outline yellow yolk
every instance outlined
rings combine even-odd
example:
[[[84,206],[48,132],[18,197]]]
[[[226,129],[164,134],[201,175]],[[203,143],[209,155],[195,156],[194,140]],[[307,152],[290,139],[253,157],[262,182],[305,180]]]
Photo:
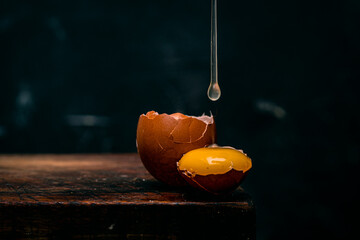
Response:
[[[185,171],[192,176],[199,175],[220,174],[224,174],[233,169],[239,171],[245,172],[252,168],[252,164],[251,159],[242,152],[238,150],[232,148],[224,147],[225,148],[217,147],[212,147],[208,148],[201,148],[190,151],[183,155],[183,156],[178,163],[178,170]]]

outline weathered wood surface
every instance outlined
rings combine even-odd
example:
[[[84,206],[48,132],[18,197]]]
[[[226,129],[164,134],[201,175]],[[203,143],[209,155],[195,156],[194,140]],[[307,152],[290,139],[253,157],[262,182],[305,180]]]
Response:
[[[190,239],[194,238],[223,239],[254,239],[255,233],[255,212],[253,203],[249,195],[240,188],[231,195],[220,197],[215,197],[187,188],[175,188],[166,186],[153,179],[143,167],[137,154],[119,154],[117,155],[0,155],[0,239]]]

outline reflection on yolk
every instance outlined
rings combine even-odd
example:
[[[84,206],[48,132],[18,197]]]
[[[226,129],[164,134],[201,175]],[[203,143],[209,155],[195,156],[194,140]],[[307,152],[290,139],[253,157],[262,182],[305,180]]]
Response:
[[[212,147],[210,148],[201,148],[193,150],[185,154],[178,163],[179,170],[186,171],[192,176],[197,175],[203,175],[203,176],[211,174],[224,174],[233,169],[239,171],[247,172],[252,166],[251,159],[242,152],[238,150],[230,148]]]
[[[216,163],[221,164],[223,162],[227,161],[226,160],[225,158],[221,158],[207,157],[206,159],[208,162],[208,164],[218,164]]]

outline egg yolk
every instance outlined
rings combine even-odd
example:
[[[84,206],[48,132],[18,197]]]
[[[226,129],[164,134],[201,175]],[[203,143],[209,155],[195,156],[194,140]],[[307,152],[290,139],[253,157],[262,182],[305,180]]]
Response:
[[[233,169],[239,171],[245,172],[252,168],[252,164],[251,159],[245,154],[241,151],[231,148],[223,147],[213,147],[209,148],[201,148],[190,151],[183,155],[183,156],[178,163],[178,170],[185,171],[192,176],[199,175],[205,176],[211,174],[224,174]]]

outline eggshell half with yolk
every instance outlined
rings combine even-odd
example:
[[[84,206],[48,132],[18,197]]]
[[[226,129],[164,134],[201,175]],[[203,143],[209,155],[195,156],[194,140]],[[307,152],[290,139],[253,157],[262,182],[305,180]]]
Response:
[[[203,115],[199,117],[189,116],[179,113],[175,113],[170,115],[166,114],[160,114],[154,111],[150,111],[146,114],[142,114],[139,118],[137,129],[137,148],[141,159],[145,167],[149,172],[153,176],[160,181],[173,186],[181,186],[186,185],[186,181],[182,178],[177,170],[177,163],[184,154],[194,149],[201,148],[215,143],[216,137],[216,130],[213,116]]]
[[[244,179],[250,169],[251,169],[252,165],[251,159],[242,151],[229,147],[221,147],[214,145],[209,147],[196,149],[185,154],[178,163],[178,170],[186,181],[192,186],[199,189],[204,190],[213,194],[222,194],[230,192],[237,188]]]

